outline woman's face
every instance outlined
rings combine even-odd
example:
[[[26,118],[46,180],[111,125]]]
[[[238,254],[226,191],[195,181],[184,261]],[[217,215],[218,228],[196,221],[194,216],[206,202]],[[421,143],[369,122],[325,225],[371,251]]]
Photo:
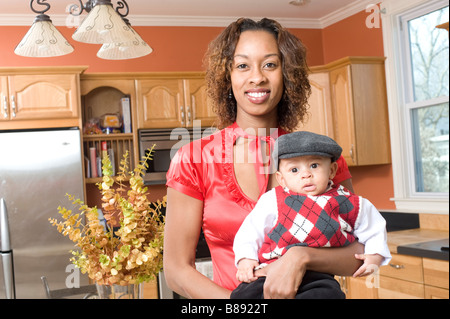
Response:
[[[231,72],[231,78],[233,94],[237,102],[238,114],[241,112],[251,116],[276,116],[276,109],[283,93],[283,80],[281,60],[277,42],[273,34],[266,31],[246,31],[242,33],[236,47]]]

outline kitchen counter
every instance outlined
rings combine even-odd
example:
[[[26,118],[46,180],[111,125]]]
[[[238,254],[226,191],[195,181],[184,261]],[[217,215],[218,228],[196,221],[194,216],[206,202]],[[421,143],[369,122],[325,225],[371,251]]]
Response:
[[[412,229],[388,232],[387,234],[388,246],[391,252],[401,254],[445,260],[449,261],[449,254],[448,250],[441,250],[440,248],[445,245],[448,247],[449,232],[447,231],[424,229],[416,228],[418,229]]]

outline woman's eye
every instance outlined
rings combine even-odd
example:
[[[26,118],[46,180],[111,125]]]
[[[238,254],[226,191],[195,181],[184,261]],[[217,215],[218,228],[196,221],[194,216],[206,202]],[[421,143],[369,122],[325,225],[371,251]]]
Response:
[[[239,64],[235,66],[237,67],[235,68],[240,69],[244,69],[248,66],[245,64]]]
[[[268,62],[270,63],[266,63],[265,67],[268,68],[276,68],[277,66],[277,64],[276,63]]]

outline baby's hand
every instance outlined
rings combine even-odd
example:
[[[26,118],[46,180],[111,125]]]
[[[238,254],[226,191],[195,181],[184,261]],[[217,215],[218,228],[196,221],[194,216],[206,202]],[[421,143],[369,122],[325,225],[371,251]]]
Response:
[[[236,278],[240,281],[249,283],[254,281],[258,278],[254,275],[254,268],[258,266],[259,265],[258,261],[252,259],[242,258],[238,263],[238,269],[236,274]]]
[[[357,277],[364,276],[368,275],[376,271],[379,267],[384,259],[384,257],[378,254],[355,254],[355,258],[364,261],[363,265],[353,274],[353,277]]]

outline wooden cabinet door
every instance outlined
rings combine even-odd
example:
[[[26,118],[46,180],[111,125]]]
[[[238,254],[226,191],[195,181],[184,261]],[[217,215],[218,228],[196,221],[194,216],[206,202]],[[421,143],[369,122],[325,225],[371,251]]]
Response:
[[[79,113],[78,76],[73,74],[54,74],[40,75],[35,74],[31,75],[13,75],[8,77],[9,91],[9,101],[11,113],[10,120],[38,119],[67,118],[74,118],[78,117]]]
[[[331,98],[330,94],[329,77],[328,72],[321,72],[319,73],[311,73],[309,77],[311,88],[311,94],[308,102],[309,106],[307,118],[305,118],[304,123],[300,124],[296,129],[298,131],[308,131],[334,138],[332,119]]]
[[[185,117],[186,126],[193,127],[193,120],[200,121],[200,126],[204,127],[213,126],[216,119],[216,116],[209,105],[206,90],[206,85],[204,79],[188,79],[184,81],[184,96]]]
[[[348,290],[347,299],[378,299],[378,294],[379,276],[375,276],[369,275],[371,276],[353,278],[355,277],[346,277],[347,288]]]
[[[332,101],[334,132],[334,138],[343,149],[342,153],[349,166],[358,165],[367,165],[386,164],[391,162],[387,102],[383,58],[355,58],[347,58],[334,65],[330,72],[330,82]]]
[[[447,289],[447,293],[448,295],[449,283],[449,261],[439,260],[427,258],[423,258],[424,278],[424,284],[437,287]]]
[[[380,276],[380,286],[378,290],[378,299],[422,299],[425,297],[424,286],[423,284],[389,277]]]
[[[137,80],[138,112],[138,128],[166,128],[186,126],[185,115],[183,92],[183,80],[175,79],[151,79],[147,80]]]
[[[425,299],[449,299],[449,290],[432,286],[425,285]]]
[[[342,155],[349,166],[358,164],[357,161],[355,134],[355,122],[353,109],[353,105],[351,81],[350,66],[348,65],[330,72],[330,83],[332,95],[333,105],[334,133],[334,138],[338,144],[343,148]]]

